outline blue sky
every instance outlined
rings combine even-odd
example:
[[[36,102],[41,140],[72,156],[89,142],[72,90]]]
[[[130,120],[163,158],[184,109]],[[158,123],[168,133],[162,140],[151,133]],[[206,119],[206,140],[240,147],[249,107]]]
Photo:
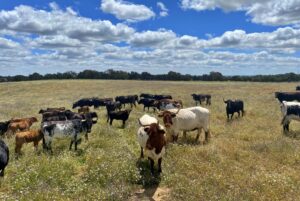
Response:
[[[148,72],[156,74],[172,71],[191,74],[200,74],[218,71],[228,75],[273,74],[291,72],[300,73],[300,0],[288,0],[284,1],[268,0],[264,1],[252,0],[229,0],[225,1],[215,0],[143,0],[92,0],[86,1],[80,0],[74,1],[20,0],[16,1],[8,0],[2,0],[0,6],[0,63],[1,75],[29,74],[36,72],[43,74],[48,73],[63,72],[72,70],[77,72],[86,69],[93,69],[101,71],[111,68],[128,71]]]

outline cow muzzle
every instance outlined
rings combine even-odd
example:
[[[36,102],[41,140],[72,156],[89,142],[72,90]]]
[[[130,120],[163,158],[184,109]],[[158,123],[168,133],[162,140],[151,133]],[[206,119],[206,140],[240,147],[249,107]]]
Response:
[[[165,126],[167,128],[169,128],[173,125],[170,123],[166,123]]]

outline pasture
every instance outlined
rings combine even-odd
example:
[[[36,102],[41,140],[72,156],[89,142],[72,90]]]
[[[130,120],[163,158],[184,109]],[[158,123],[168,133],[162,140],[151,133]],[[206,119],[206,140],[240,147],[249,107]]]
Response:
[[[44,81],[9,83],[0,83],[0,120],[4,121],[14,117],[23,117],[36,116],[40,120],[39,109],[49,107],[62,107],[71,108],[73,102],[85,97],[113,97],[120,95],[139,94],[143,92],[149,93],[170,94],[175,99],[183,100],[184,107],[193,106],[192,93],[207,93],[212,95],[212,105],[207,107],[211,113],[210,125],[212,137],[208,144],[195,143],[196,132],[189,132],[185,140],[180,134],[177,144],[168,144],[165,156],[162,163],[162,174],[153,178],[150,173],[149,163],[146,159],[139,160],[140,150],[136,138],[136,133],[139,126],[137,119],[143,115],[143,108],[140,104],[132,111],[124,129],[121,122],[115,120],[112,127],[106,121],[106,111],[103,107],[96,111],[99,117],[98,122],[93,127],[88,141],[82,140],[78,151],[68,151],[69,140],[58,140],[53,142],[53,155],[44,152],[40,142],[38,152],[34,152],[33,144],[24,145],[22,149],[23,155],[16,160],[14,152],[15,142],[14,138],[5,139],[10,149],[10,161],[7,167],[5,176],[0,182],[0,200],[7,200],[149,200],[153,196],[160,200],[299,200],[300,184],[300,122],[291,122],[291,135],[283,135],[280,123],[281,117],[279,103],[274,97],[274,91],[294,91],[296,83],[187,82],[129,81],[78,80],[74,81]],[[238,98],[244,100],[245,104],[246,116],[236,119],[236,113],[232,121],[227,122],[223,98]],[[31,128],[39,128],[40,122],[34,124]],[[150,110],[150,114],[158,115]]]

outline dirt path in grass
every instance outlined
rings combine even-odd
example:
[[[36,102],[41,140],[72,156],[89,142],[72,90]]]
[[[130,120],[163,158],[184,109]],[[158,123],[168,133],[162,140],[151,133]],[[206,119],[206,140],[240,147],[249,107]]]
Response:
[[[128,200],[131,201],[163,201],[168,200],[170,193],[170,189],[168,188],[158,188],[160,187],[156,188],[141,189],[134,193],[134,195]]]

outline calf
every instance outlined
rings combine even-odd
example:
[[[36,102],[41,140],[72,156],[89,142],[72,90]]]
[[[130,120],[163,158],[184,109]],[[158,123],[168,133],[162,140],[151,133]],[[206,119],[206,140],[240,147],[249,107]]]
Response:
[[[162,161],[162,157],[164,156],[165,152],[166,141],[165,136],[165,132],[162,126],[161,126],[157,123],[158,121],[153,117],[147,116],[149,115],[144,115],[141,119],[145,120],[146,119],[150,119],[146,122],[154,122],[156,123],[145,124],[141,124],[141,127],[138,129],[137,134],[137,139],[139,144],[141,148],[141,152],[140,157],[144,159],[144,152],[145,150],[145,154],[150,162],[150,165],[151,173],[154,174],[154,164],[157,163],[158,165],[158,172],[161,173],[162,171],[161,165]],[[139,120],[140,124],[143,121]]]
[[[28,130],[31,126],[34,123],[38,121],[36,117],[32,117],[28,118],[18,119],[13,119],[11,120],[9,125],[8,128],[8,132],[11,132],[13,134],[18,130],[23,131]]]
[[[197,105],[198,101],[201,106],[202,101],[205,101],[206,99],[206,105],[211,105],[211,95],[209,94],[191,94],[191,95],[193,98],[196,104],[197,107]]]
[[[33,144],[35,148],[35,150],[37,150],[39,141],[43,139],[43,134],[41,130],[40,129],[38,130],[33,130],[21,132],[16,133],[15,142],[15,153],[19,154],[21,153],[21,149],[24,143],[28,143],[33,142]]]
[[[144,99],[140,99],[138,102],[138,104],[143,104],[144,106],[143,110],[145,111],[146,106],[147,107],[149,112],[149,108],[152,107],[154,112],[155,112],[156,109],[154,108],[156,108],[155,99],[151,99],[143,98]]]
[[[118,110],[120,111],[122,107],[121,103],[117,101],[116,102],[112,101],[108,102],[106,104],[107,115],[107,118],[110,118],[108,117],[110,112]]]
[[[54,138],[64,138],[68,137],[72,139],[71,140],[69,148],[71,151],[73,143],[75,143],[75,150],[77,150],[77,146],[81,139],[81,135],[84,133],[87,133],[88,127],[86,120],[75,119],[75,120],[60,121],[48,122],[43,122],[41,127],[44,134],[44,136],[43,145],[44,149],[50,150],[52,153],[52,149],[51,145]]]
[[[8,147],[2,139],[0,139],[0,176],[2,177],[4,176],[4,172],[7,165],[9,161],[9,149]]]
[[[6,133],[8,129],[8,127],[10,123],[10,121],[6,121],[4,122],[0,122],[0,135],[2,135]]]
[[[118,120],[122,120],[123,124],[123,127],[125,127],[125,124],[129,117],[131,110],[124,110],[122,111],[113,111],[108,114],[108,116],[107,123],[110,119],[110,125],[112,125],[114,119]]]
[[[287,107],[287,110],[285,115],[282,120],[281,124],[283,125],[283,130],[285,131],[289,131],[289,125],[292,119],[293,120],[300,121],[300,106],[298,105],[291,105]]]
[[[78,113],[84,113],[82,114],[87,113],[90,111],[88,106],[84,106],[82,107],[81,107],[78,109]]]
[[[231,114],[231,119],[232,119],[235,112],[238,113],[239,118],[241,112],[243,117],[245,112],[244,109],[244,102],[241,100],[237,100],[233,101],[229,99],[230,100],[225,101],[223,98],[224,103],[227,104],[226,109],[227,119],[229,119],[229,115]]]
[[[193,107],[181,109],[172,109],[161,112],[158,116],[162,118],[167,131],[167,134],[168,140],[177,141],[180,130],[181,132],[182,130],[185,138],[187,131],[191,131],[198,130],[196,141],[198,140],[202,129],[204,129],[205,133],[205,142],[208,142],[210,135],[209,127],[209,123],[210,113],[208,109],[204,108],[197,106],[199,107]]]

